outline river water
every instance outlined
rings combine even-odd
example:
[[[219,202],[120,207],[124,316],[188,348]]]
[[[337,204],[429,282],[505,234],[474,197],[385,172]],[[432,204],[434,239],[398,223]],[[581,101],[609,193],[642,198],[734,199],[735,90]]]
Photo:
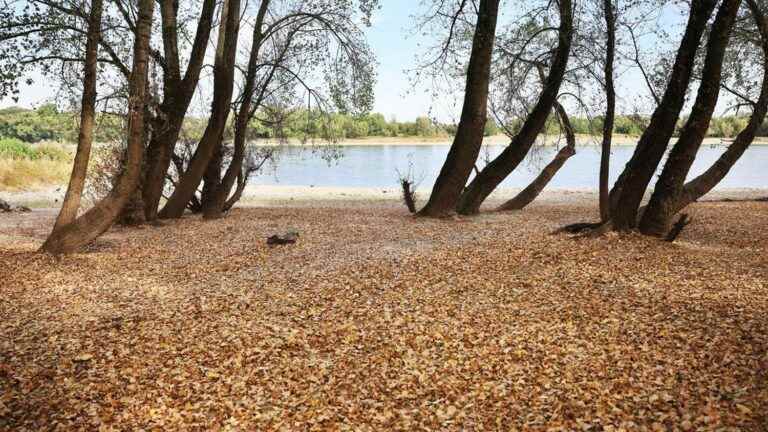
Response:
[[[340,152],[334,160],[327,160],[328,152],[293,146],[279,147],[275,163],[268,166],[252,178],[251,184],[264,185],[392,188],[398,186],[398,171],[405,173],[410,169],[422,188],[431,187],[443,163],[449,147],[445,145],[354,145],[335,148]],[[582,146],[577,149],[577,154],[568,160],[549,185],[550,189],[588,190],[597,188],[600,153],[597,146]],[[768,146],[760,145],[751,147],[722,182],[717,186],[721,189],[736,188],[768,188]],[[555,151],[555,147],[542,147],[536,149],[517,170],[502,183],[502,187],[521,188],[526,186],[551,159]],[[697,175],[710,166],[724,150],[723,146],[704,145],[700,150],[690,176]],[[611,182],[616,179],[635,149],[630,146],[616,146],[612,152],[611,165]],[[480,156],[479,167],[483,166],[485,161],[501,152],[503,145],[486,146]]]

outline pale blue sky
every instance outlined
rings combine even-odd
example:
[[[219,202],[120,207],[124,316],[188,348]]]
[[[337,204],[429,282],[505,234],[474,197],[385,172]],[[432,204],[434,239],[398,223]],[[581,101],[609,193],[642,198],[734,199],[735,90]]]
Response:
[[[423,83],[416,88],[411,88],[408,70],[414,67],[419,58],[424,58],[430,55],[425,46],[435,41],[428,41],[413,32],[415,25],[413,16],[423,12],[420,0],[381,0],[381,9],[376,12],[372,27],[367,30],[369,42],[377,57],[378,63],[378,78],[374,111],[384,114],[388,119],[395,117],[401,121],[411,120],[421,115],[429,115],[445,122],[457,121],[461,107],[461,94],[441,94],[440,101],[433,101],[428,87],[429,83]],[[33,107],[50,100],[53,95],[53,89],[38,78],[32,86],[23,85],[18,106]],[[620,105],[635,105],[634,101],[639,91],[645,92],[635,70],[619,77],[621,92]],[[670,23],[680,20],[679,10],[677,14],[666,14]],[[0,108],[16,104],[11,99],[0,100]],[[201,100],[204,105],[205,95]]]
[[[384,0],[381,8],[376,14],[373,26],[367,31],[370,43],[379,60],[378,78],[374,111],[383,113],[388,119],[396,115],[398,120],[410,120],[427,113],[430,106],[430,98],[422,90],[415,92],[410,91],[409,80],[404,70],[413,67],[419,49],[414,38],[407,37],[413,27],[412,15],[418,12],[420,3],[416,0]],[[0,101],[0,108],[15,105],[33,107],[49,100],[53,95],[53,89],[38,78],[32,86],[22,85],[19,103],[14,103],[10,98]]]

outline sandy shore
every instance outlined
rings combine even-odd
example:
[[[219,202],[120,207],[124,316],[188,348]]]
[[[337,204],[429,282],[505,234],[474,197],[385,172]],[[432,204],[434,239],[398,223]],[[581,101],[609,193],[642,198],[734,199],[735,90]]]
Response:
[[[380,204],[401,200],[401,191],[396,188],[340,187],[274,185],[251,185],[246,188],[240,206],[289,206],[293,205],[308,206],[354,203]],[[0,197],[13,204],[36,208],[57,208],[65,193],[65,187],[52,187],[33,191],[15,192],[0,192]],[[538,200],[550,203],[577,203],[597,201],[597,191],[590,189],[552,189],[544,191]],[[735,188],[715,190],[704,199],[747,199],[768,196],[768,189],[756,188]],[[521,190],[517,188],[500,188],[490,196],[489,205],[511,198]],[[425,200],[431,192],[428,185],[417,190],[417,198]]]

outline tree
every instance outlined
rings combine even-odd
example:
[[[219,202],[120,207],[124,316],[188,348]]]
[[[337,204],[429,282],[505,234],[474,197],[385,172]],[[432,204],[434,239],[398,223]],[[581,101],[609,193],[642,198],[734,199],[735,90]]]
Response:
[[[281,135],[283,114],[305,100],[295,97],[298,92],[307,92],[307,105],[317,107],[306,111],[307,122],[318,117],[323,124],[315,130],[305,130],[306,136],[334,139],[327,128],[328,114],[334,110],[351,111],[359,115],[347,119],[351,127],[347,135],[367,136],[369,131],[363,113],[370,111],[372,100],[372,87],[374,80],[372,55],[357,21],[367,23],[377,3],[370,1],[358,2],[359,17],[343,2],[318,2],[278,3],[262,0],[255,22],[250,52],[241,92],[236,101],[237,108],[234,123],[234,140],[232,157],[221,181],[212,188],[208,197],[203,196],[204,216],[209,219],[220,217],[240,195],[237,191],[230,197],[235,180],[239,178],[238,189],[242,190],[249,176],[243,174],[243,164],[246,153],[248,126],[254,118],[261,124],[273,129],[275,135]],[[324,91],[303,77],[321,66],[337,73],[324,77],[329,90]],[[221,170],[219,160],[213,159],[212,164],[214,172]],[[271,117],[258,112],[265,108],[275,114]],[[337,52],[337,56],[328,56],[328,52]]]
[[[555,155],[552,161],[545,166],[537,177],[525,188],[514,197],[503,204],[497,209],[503,211],[514,210],[521,210],[529,204],[534,201],[570,157],[576,154],[576,140],[573,127],[563,106],[559,103],[555,102],[554,107],[559,119],[566,141],[566,145],[559,150]]]
[[[704,172],[686,183],[682,183],[688,173],[700,141],[696,134],[701,133],[698,126],[686,124],[680,139],[671,152],[650,202],[641,220],[640,228],[643,233],[655,236],[664,236],[669,230],[672,219],[678,212],[707,193],[724,178],[750,145],[768,110],[768,22],[759,4],[753,0],[748,0],[747,4],[756,26],[758,37],[750,38],[750,42],[759,45],[762,55],[762,82],[758,99],[754,101],[739,93],[739,97],[746,99],[753,110],[747,123],[727,150]],[[713,81],[719,66],[708,63],[701,74],[708,80],[702,85],[704,89],[703,97],[716,91],[710,87],[714,84],[732,92],[732,87],[721,84],[721,78]],[[713,27],[712,33],[717,39],[719,34],[720,43],[727,38],[722,29],[718,31]],[[736,60],[741,65],[746,61],[742,56]]]
[[[464,101],[460,121],[451,147],[435,183],[427,204],[417,213],[421,216],[443,217],[455,211],[459,198],[479,154],[482,143],[487,116],[487,105],[492,57],[499,4],[499,0],[481,0],[477,10],[477,17],[467,73]],[[458,20],[464,12],[467,2],[462,0],[459,8],[452,16],[449,36],[441,56],[445,56],[453,35],[453,30]]]
[[[42,250],[54,254],[70,253],[89,243],[106,231],[114,222],[138,184],[143,154],[143,144],[148,132],[145,128],[145,116],[147,85],[147,72],[149,60],[149,40],[151,35],[154,6],[154,0],[139,0],[137,8],[136,28],[133,53],[133,63],[129,91],[129,120],[126,155],[124,169],[110,194],[72,222],[62,226],[51,234],[42,246]]]
[[[609,196],[611,205],[610,211],[613,228],[619,230],[629,230],[636,226],[638,209],[648,184],[666,149],[674,130],[685,100],[685,95],[692,75],[697,49],[708,22],[717,2],[710,0],[692,1],[687,23],[664,94],[652,116],[649,124],[640,138],[634,152],[617,181],[614,185]]]
[[[83,91],[81,107],[80,130],[78,137],[78,145],[68,187],[58,216],[53,229],[55,231],[72,222],[76,219],[80,207],[80,203],[86,179],[88,163],[90,157],[95,121],[98,44],[100,39],[103,4],[103,0],[92,0],[87,33],[87,37],[84,72],[83,77]]]
[[[186,171],[180,179],[167,203],[159,214],[160,218],[178,218],[183,214],[188,203],[192,198],[208,168],[210,161],[220,146],[229,114],[234,84],[235,63],[240,23],[240,0],[225,0],[222,9],[222,24],[219,29],[218,41],[214,65],[214,93],[211,108],[211,116],[202,138]]]
[[[566,71],[573,34],[573,10],[570,0],[561,0],[558,5],[560,24],[557,29],[558,39],[558,44],[550,66],[548,75],[538,99],[533,108],[508,146],[493,160],[480,171],[462,194],[457,205],[457,211],[461,214],[474,214],[478,212],[481,204],[487,197],[523,160],[528,153],[545,124],[559,93],[560,86]],[[534,36],[546,30],[546,28],[535,32]]]
[[[603,9],[606,28],[606,51],[604,67],[606,106],[605,117],[603,121],[600,170],[599,175],[599,203],[601,222],[610,220],[609,188],[610,157],[616,105],[616,95],[614,81],[614,66],[616,47],[616,22],[614,8],[612,0],[603,0]]]
[[[159,106],[160,115],[153,119],[153,129],[158,132],[153,134],[147,149],[147,160],[141,190],[141,196],[145,218],[150,221],[157,218],[158,207],[166,181],[166,177],[174,150],[182,128],[186,114],[198,84],[206,53],[216,4],[216,0],[203,0],[194,39],[185,71],[183,75],[180,67],[179,40],[180,27],[177,20],[180,4],[175,0],[160,0],[164,57],[163,83],[163,99]]]
[[[660,236],[666,235],[671,227],[676,205],[687,175],[709,126],[719,96],[723,61],[735,18],[741,4],[740,0],[723,0],[710,32],[704,62],[701,81],[692,111],[669,155],[648,205],[641,218],[640,229],[644,234]]]

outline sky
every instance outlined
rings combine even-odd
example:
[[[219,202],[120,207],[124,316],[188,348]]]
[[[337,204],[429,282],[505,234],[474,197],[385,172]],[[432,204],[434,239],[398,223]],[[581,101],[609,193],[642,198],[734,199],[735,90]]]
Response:
[[[375,92],[376,99],[373,111],[384,114],[387,119],[396,119],[400,121],[410,121],[419,116],[428,115],[442,122],[458,122],[461,106],[461,94],[442,95],[439,101],[433,100],[428,83],[422,83],[414,88],[411,83],[412,74],[407,71],[413,69],[420,59],[430,55],[424,43],[429,41],[415,33],[415,16],[424,11],[420,0],[381,0],[381,7],[374,16],[372,26],[366,30],[369,42],[377,58],[378,64],[378,77]],[[54,94],[53,88],[37,78],[32,86],[22,85],[19,103],[9,99],[0,100],[0,108],[15,105],[32,108],[51,100]],[[618,77],[623,87],[619,93],[625,101],[619,101],[621,105],[635,105],[633,100],[642,86],[635,70],[628,75]],[[669,21],[673,22],[681,18],[677,16]],[[204,104],[205,95],[199,101]]]
[[[414,67],[420,49],[413,37],[407,37],[414,26],[412,16],[419,11],[419,0],[383,0],[381,8],[375,16],[372,27],[367,30],[370,44],[377,56],[379,64],[374,111],[382,113],[389,119],[394,117],[401,121],[412,120],[419,116],[428,114],[432,100],[423,87],[413,92],[405,70]],[[35,83],[30,86],[23,84],[18,104],[9,98],[0,100],[0,108],[16,105],[32,108],[48,101],[53,97],[53,88],[45,84],[44,80],[35,79]],[[451,116],[450,112],[443,115]]]

